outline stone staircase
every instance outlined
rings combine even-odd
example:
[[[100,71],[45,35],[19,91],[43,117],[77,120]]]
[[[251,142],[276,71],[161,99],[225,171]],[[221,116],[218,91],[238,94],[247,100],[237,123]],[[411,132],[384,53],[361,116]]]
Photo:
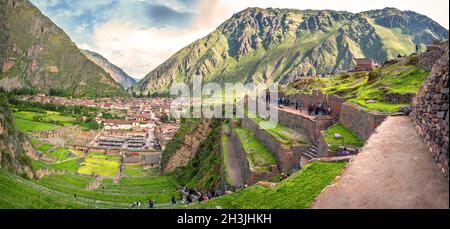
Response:
[[[302,155],[307,157],[311,159],[316,158],[318,155],[318,143],[320,142],[316,141],[314,145],[313,145],[305,151],[301,153],[303,154]]]

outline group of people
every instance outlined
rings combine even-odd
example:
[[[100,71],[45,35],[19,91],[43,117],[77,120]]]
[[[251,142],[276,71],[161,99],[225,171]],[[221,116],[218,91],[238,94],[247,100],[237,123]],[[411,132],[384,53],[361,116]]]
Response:
[[[141,200],[136,201],[138,202],[134,202],[131,204],[131,208],[141,208],[143,206],[143,202],[142,204]],[[148,206],[149,208],[153,208],[155,204],[155,201],[151,199],[148,202]]]
[[[308,104],[308,114],[311,115],[331,115],[331,107],[329,106],[327,107],[323,104],[316,105],[314,104]]]
[[[326,106],[322,103],[321,103],[317,105],[315,104],[309,104],[307,105],[307,109],[308,115],[312,116],[313,115],[331,115],[331,106]],[[291,101],[285,95],[278,100],[278,104],[280,105],[289,106],[295,109],[296,110],[300,110],[300,112],[302,112],[304,107],[302,103],[295,102]]]
[[[182,203],[185,204],[190,204],[196,201],[201,202],[205,202],[215,197],[221,196],[220,195],[220,193],[214,190],[208,190],[207,192],[203,193],[196,189],[190,189],[186,187],[183,187],[181,190],[182,195],[183,195],[182,199]]]

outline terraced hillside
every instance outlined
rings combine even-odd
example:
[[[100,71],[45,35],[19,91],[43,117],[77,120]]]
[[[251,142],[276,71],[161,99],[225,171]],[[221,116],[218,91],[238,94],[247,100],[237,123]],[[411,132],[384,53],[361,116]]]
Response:
[[[41,13],[39,9],[27,0],[1,0],[0,5],[0,63],[2,67],[0,74],[0,87],[9,90],[25,89],[36,92],[41,92],[67,96],[87,96],[91,97],[124,96],[128,95],[125,91],[108,73],[84,56],[78,48],[63,31],[48,18]]]
[[[318,78],[302,77],[297,79],[285,87],[280,90],[287,95],[299,93],[310,94],[315,90],[319,90],[327,94],[339,96],[347,100],[360,105],[370,110],[375,110],[385,112],[396,112],[402,106],[407,105],[411,102],[401,101],[388,101],[387,95],[398,96],[417,93],[429,75],[428,71],[419,68],[416,64],[417,60],[417,56],[410,56],[397,63],[385,65],[370,72],[361,72],[345,73],[337,76]]]
[[[364,57],[373,59],[380,63],[399,54],[406,55],[414,52],[417,44],[421,50],[434,39],[448,39],[448,31],[428,17],[409,11],[402,11],[391,8],[370,11],[353,14],[348,12],[324,10],[319,11],[310,10],[272,9],[249,8],[238,13],[218,27],[215,31],[203,38],[196,41],[179,51],[151,72],[131,89],[138,94],[157,93],[167,92],[170,85],[176,82],[192,82],[192,76],[198,74],[202,76],[204,81],[225,82],[288,82],[300,76],[313,75],[320,73],[332,73],[342,70],[351,70],[354,66],[354,58]]]

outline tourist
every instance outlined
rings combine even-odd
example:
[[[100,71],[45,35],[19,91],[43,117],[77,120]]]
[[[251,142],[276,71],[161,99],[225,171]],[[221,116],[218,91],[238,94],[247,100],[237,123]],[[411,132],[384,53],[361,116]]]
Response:
[[[186,197],[186,200],[187,204],[188,204],[192,203],[192,198],[190,194]]]
[[[328,106],[327,114],[330,115],[331,115],[331,106]]]
[[[151,198],[148,203],[149,204],[149,208],[153,208],[154,206],[154,202]]]
[[[344,147],[344,149],[341,154],[343,156],[349,156],[350,154],[348,151],[346,147]]]
[[[172,204],[175,205],[177,201],[176,200],[175,196],[173,196],[171,200]]]
[[[140,208],[141,207],[141,203],[140,199],[137,203],[137,207]]]

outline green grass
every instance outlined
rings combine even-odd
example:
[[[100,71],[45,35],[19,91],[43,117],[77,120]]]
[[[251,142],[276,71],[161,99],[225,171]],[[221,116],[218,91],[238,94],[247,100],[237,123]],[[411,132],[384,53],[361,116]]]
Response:
[[[255,117],[251,119],[254,121],[262,128],[270,134],[277,139],[277,141],[287,146],[294,145],[303,144],[307,144],[310,142],[309,141],[308,137],[304,134],[298,132],[278,122],[276,126],[273,128],[264,128],[268,126],[265,125],[266,121],[262,119],[262,118],[255,114],[254,113]]]
[[[322,78],[301,78],[286,87],[282,87],[281,91],[288,92],[294,91],[309,94],[314,90],[320,90],[325,93],[340,96],[346,100],[357,104],[370,111],[376,111],[390,113],[398,111],[401,106],[410,105],[402,103],[398,104],[393,104],[387,103],[384,99],[384,94],[389,93],[403,94],[408,93],[417,93],[429,75],[428,71],[421,69],[414,65],[405,65],[400,63],[391,65],[378,68],[370,72],[360,72],[348,73],[338,76]],[[375,100],[375,102],[367,103],[368,100]]]
[[[228,162],[228,146],[229,138],[226,134],[222,133],[221,137],[221,141],[223,152],[223,158],[225,177],[226,181],[228,184],[232,184],[231,178],[229,173]],[[226,128],[229,126],[226,124],[225,123],[222,127],[222,129]]]
[[[327,185],[329,185],[340,173],[343,169],[346,163],[336,163],[314,162],[307,165],[300,171],[293,175],[288,179],[281,182],[274,188],[267,188],[255,185],[243,190],[227,195],[210,200],[207,203],[195,204],[189,208],[207,208],[214,209],[219,206],[226,209],[302,209],[309,208],[315,199]]]
[[[18,129],[22,132],[41,131],[46,131],[55,129],[56,127],[55,125],[44,123],[27,120],[18,118],[16,118],[16,125]]]
[[[125,164],[124,172],[124,176],[131,177],[139,177],[151,175],[156,175],[159,173],[159,169],[158,168],[148,169],[144,169],[142,165],[135,165]]]
[[[358,136],[349,129],[340,124],[337,124],[330,127],[322,133],[324,133],[324,135],[325,141],[330,145],[330,149],[334,151],[337,151],[339,146],[350,146],[360,148],[364,145],[364,141]],[[338,139],[334,138],[334,137],[335,132],[336,133],[340,134],[343,138],[342,139]]]
[[[42,161],[36,160],[31,160],[32,166],[34,170],[37,170],[46,168],[58,170],[64,170],[72,173],[76,173],[78,169],[78,164],[77,162],[79,158],[72,158],[74,159],[69,159],[64,161],[52,163],[46,163]]]
[[[50,143],[44,143],[46,142],[42,143],[38,146],[37,145],[36,150],[41,151],[39,152],[45,153],[50,149],[54,147],[54,145]]]
[[[119,164],[118,160],[113,160],[104,158],[100,158],[93,156],[95,157],[86,157],[82,163],[81,163],[79,168],[78,171],[79,174],[92,175],[96,175],[108,177],[114,177],[118,175],[119,165]]]
[[[233,130],[239,138],[243,148],[245,151],[249,160],[251,168],[257,171],[265,172],[269,170],[269,165],[273,165],[276,164],[276,159],[274,155],[261,143],[251,131],[245,128],[234,128]]]
[[[66,160],[74,157],[70,151],[62,147],[61,147],[47,154],[50,156],[56,158],[61,161],[64,160]]]

